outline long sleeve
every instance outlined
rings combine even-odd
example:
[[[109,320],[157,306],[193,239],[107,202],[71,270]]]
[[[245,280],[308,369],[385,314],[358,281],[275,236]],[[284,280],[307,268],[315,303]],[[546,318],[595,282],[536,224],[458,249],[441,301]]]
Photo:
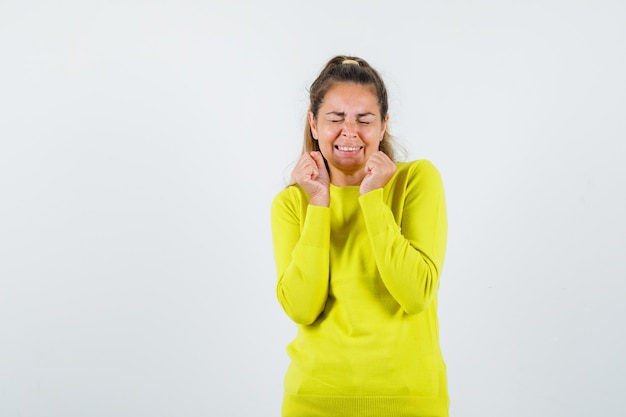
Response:
[[[328,296],[329,280],[330,216],[329,208],[310,205],[294,187],[290,187],[277,195],[273,202],[271,213],[272,234],[277,275],[277,297],[286,314],[296,323],[306,325],[313,323],[323,310]]]
[[[428,161],[423,160],[412,165],[404,180],[395,181],[392,187],[405,186],[404,192],[391,193],[398,201],[385,201],[387,193],[382,189],[372,191],[359,197],[375,259],[381,278],[390,293],[405,311],[410,314],[416,314],[427,309],[437,292],[445,254],[447,235],[447,218],[444,191],[440,175],[436,168]],[[397,211],[401,211],[401,215],[394,215],[391,206]]]

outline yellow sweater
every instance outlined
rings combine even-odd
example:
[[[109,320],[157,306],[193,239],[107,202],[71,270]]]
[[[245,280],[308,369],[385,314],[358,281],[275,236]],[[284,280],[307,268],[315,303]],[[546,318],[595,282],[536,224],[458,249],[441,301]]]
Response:
[[[272,233],[278,280],[277,297],[285,312],[297,325],[297,335],[287,348],[291,361],[284,380],[283,417],[417,416],[446,417],[449,405],[445,364],[440,350],[437,314],[437,292],[446,249],[447,219],[443,186],[438,170],[427,160],[397,163],[397,171],[385,187],[360,196],[358,186],[338,187],[331,185],[330,208],[310,205],[307,193],[298,186],[290,186],[278,193],[272,205]]]

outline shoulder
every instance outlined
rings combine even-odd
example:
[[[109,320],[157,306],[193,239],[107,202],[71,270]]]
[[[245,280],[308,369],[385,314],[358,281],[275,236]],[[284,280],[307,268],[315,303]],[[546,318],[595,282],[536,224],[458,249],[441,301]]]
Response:
[[[406,196],[411,195],[434,195],[443,194],[444,190],[443,181],[438,169],[430,160],[423,159],[406,162],[396,162],[397,168],[393,178],[388,184],[388,191],[395,196],[399,193]]]
[[[302,206],[308,204],[308,195],[300,186],[296,185],[289,185],[283,189],[278,192],[275,196],[272,203],[272,208],[275,209],[281,207],[292,207]]]
[[[406,162],[396,162],[396,175],[399,179],[403,179],[407,181],[417,180],[426,181],[434,181],[441,182],[441,176],[439,171],[435,165],[428,159],[420,159]]]

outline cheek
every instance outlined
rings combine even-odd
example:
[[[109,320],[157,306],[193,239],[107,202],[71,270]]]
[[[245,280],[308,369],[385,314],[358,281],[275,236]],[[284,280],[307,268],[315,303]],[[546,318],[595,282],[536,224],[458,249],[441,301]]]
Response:
[[[367,133],[365,133],[363,137],[367,140],[366,141],[370,143],[379,142],[381,137],[383,133],[380,130],[376,129],[372,129],[367,131]]]
[[[320,133],[327,137],[333,138],[337,136],[341,133],[341,126],[339,125],[330,124],[326,124],[322,126],[321,127]]]

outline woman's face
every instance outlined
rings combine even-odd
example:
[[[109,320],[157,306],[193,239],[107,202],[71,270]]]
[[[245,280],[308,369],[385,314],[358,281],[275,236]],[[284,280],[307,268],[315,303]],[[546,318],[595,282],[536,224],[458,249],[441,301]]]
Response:
[[[336,185],[358,185],[365,175],[365,165],[369,157],[378,150],[387,124],[388,116],[382,121],[377,97],[373,86],[350,83],[338,83],[327,92],[316,116],[309,112],[309,120],[314,139],[318,141],[320,151],[328,163],[332,183]]]

